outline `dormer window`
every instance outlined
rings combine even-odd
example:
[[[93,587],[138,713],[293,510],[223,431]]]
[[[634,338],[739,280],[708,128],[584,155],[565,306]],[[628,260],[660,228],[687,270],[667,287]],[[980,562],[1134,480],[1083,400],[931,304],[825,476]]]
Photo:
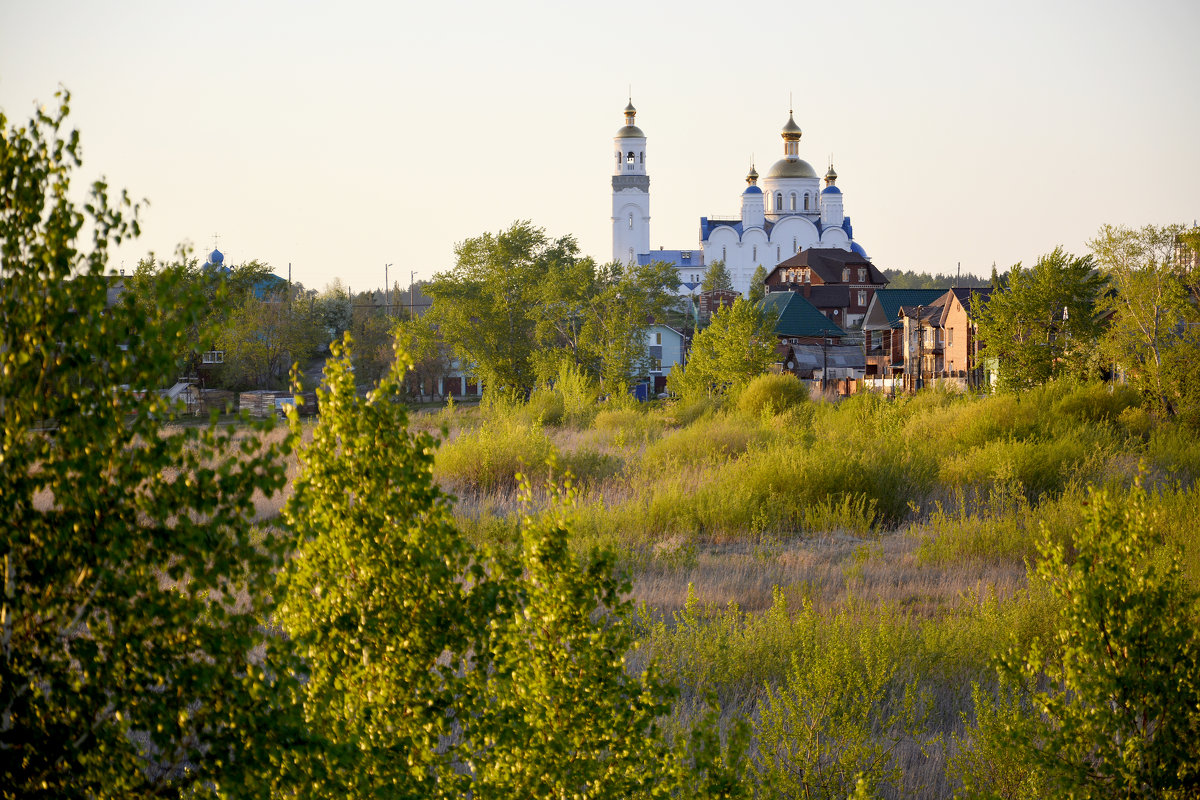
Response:
[[[860,267],[858,271],[859,277],[859,281],[864,283],[867,279],[867,272],[866,268],[862,268]]]
[[[850,278],[850,271],[848,267],[843,269],[842,278],[843,282],[849,282]]]

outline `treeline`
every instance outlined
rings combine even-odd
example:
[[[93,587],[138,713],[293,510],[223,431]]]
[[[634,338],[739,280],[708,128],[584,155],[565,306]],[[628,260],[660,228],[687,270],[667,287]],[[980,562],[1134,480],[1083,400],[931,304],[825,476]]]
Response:
[[[932,274],[900,269],[886,268],[881,271],[889,282],[887,289],[940,289],[982,287],[990,285],[990,278],[981,278],[972,274],[944,274],[940,273]]]

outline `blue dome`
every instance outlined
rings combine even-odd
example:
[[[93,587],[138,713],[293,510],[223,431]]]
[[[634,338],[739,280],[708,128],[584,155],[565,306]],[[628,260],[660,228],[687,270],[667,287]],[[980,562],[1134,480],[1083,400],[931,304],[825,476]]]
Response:
[[[762,194],[762,190],[755,185],[752,185],[747,187],[743,194]]]
[[[851,243],[851,250],[864,258],[867,258],[867,254],[861,245],[857,243]]]
[[[835,185],[831,185],[823,189],[821,193],[824,194],[841,194],[841,190]]]
[[[223,263],[223,254],[219,250],[215,249],[209,254],[209,262],[215,265]]]

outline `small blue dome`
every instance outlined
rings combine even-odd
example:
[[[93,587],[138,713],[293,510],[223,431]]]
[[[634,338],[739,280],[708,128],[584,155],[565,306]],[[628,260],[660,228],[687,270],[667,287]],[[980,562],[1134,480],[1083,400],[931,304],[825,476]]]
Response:
[[[835,185],[831,185],[824,188],[821,193],[824,194],[841,194],[841,190]]]
[[[221,264],[223,261],[223,254],[219,250],[215,249],[209,254],[209,262],[215,265]]]
[[[856,243],[851,243],[851,250],[864,258],[867,258],[867,254],[864,249],[860,244]]]
[[[743,194],[762,194],[762,190],[755,185],[750,185],[745,189]]]

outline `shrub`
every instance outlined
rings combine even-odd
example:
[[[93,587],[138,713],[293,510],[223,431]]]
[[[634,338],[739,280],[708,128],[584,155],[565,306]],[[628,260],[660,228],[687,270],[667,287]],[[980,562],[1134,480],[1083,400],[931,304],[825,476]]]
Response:
[[[779,374],[764,374],[752,380],[742,391],[737,399],[738,409],[744,414],[756,418],[766,414],[775,415],[807,401],[809,393],[807,386],[789,372]]]
[[[1200,750],[1200,632],[1195,623],[1198,595],[1185,581],[1175,548],[1161,550],[1146,492],[1137,486],[1125,499],[1096,491],[1089,499],[1088,518],[1070,547],[1045,542],[1036,572],[1058,602],[1057,631],[1050,642],[1036,642],[1027,654],[1013,649],[1003,662],[1002,674],[1017,680],[1031,693],[1034,713],[1007,724],[1005,742],[1011,755],[1044,772],[1059,794],[1094,797],[1194,797],[1200,789],[1200,766],[1195,757]]]
[[[1129,408],[1138,406],[1140,399],[1138,393],[1129,386],[1110,387],[1106,384],[1094,382],[1071,387],[1053,408],[1055,415],[1068,415],[1087,422],[1115,422]]]
[[[525,424],[516,413],[497,416],[493,414],[477,430],[461,432],[456,439],[438,449],[435,461],[435,474],[440,480],[463,489],[478,491],[512,490],[516,485],[516,474],[521,473],[540,478],[549,474],[548,461],[557,456],[557,452],[550,440],[540,426]]]

